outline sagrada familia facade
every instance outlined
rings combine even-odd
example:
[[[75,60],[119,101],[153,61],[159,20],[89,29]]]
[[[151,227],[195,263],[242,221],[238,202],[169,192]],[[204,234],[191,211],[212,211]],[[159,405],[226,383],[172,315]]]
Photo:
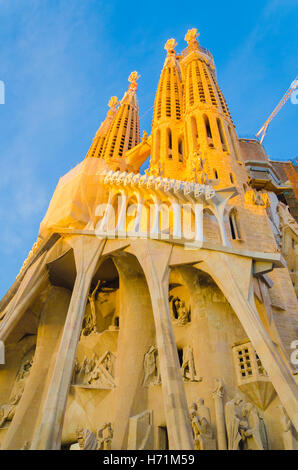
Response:
[[[285,178],[257,140],[239,139],[224,97],[218,84],[212,55],[199,44],[197,30],[192,28],[185,36],[187,47],[178,54],[174,38],[165,44],[166,56],[156,93],[151,134],[140,137],[136,71],[130,74],[129,87],[121,101],[112,96],[106,118],[98,130],[85,159],[60,179],[40,228],[38,238],[15,281],[0,303],[0,343],[3,358],[0,367],[0,449],[92,449],[259,450],[296,448],[298,424],[297,387],[297,262],[298,225],[283,196],[292,189],[290,178]],[[145,173],[139,169],[149,159]]]

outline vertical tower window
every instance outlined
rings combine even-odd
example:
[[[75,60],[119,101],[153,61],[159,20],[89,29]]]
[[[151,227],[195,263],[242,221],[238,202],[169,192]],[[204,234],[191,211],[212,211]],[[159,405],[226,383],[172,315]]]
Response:
[[[216,169],[213,169],[215,179],[218,179],[218,173]]]
[[[197,147],[198,143],[198,131],[196,119],[193,115],[191,118],[191,127],[193,142],[193,148],[195,149]]]
[[[208,144],[210,147],[214,147],[212,134],[210,124],[209,118],[205,115],[203,116],[204,120],[205,126],[207,136],[207,140]]]
[[[230,173],[230,179],[231,183],[234,183],[234,177],[232,173]]]
[[[155,160],[159,160],[160,156],[160,129],[158,129],[156,133],[156,137],[155,150]]]
[[[223,128],[221,120],[218,117],[217,120],[217,124],[220,137],[222,147],[223,151],[228,151],[226,142]]]
[[[184,161],[183,146],[183,139],[181,136],[178,140],[178,151],[179,161],[182,162]]]
[[[170,129],[167,130],[168,147],[168,158],[172,159],[173,154],[172,151],[172,133]]]
[[[229,221],[232,239],[235,240],[241,240],[241,236],[239,227],[239,223],[237,211],[234,208],[230,213],[229,217]]]

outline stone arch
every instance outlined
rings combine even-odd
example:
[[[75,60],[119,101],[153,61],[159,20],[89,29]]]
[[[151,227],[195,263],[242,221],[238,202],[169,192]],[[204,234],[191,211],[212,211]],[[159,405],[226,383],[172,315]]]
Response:
[[[137,219],[138,217],[138,210],[140,202],[140,199],[139,194],[134,192],[135,193],[131,194],[127,202],[126,211],[126,231],[129,232],[134,232],[138,230],[139,224]]]
[[[230,238],[233,240],[242,240],[241,229],[239,219],[239,215],[238,211],[234,206],[230,206],[226,214],[226,220],[228,227],[228,233],[230,234]]]

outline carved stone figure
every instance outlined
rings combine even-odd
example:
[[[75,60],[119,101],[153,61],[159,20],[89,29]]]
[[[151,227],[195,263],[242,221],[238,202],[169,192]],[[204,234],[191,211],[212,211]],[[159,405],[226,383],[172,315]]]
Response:
[[[187,324],[190,320],[190,309],[186,307],[185,302],[178,297],[170,297],[171,305],[171,315],[175,323],[179,325],[183,325]]]
[[[211,450],[216,448],[216,444],[213,438],[213,433],[210,421],[210,412],[208,407],[204,406],[204,401],[202,398],[198,398],[198,403],[192,403],[190,410],[190,417],[192,422],[192,426],[194,438],[194,446],[196,450]]]
[[[90,310],[86,308],[85,315],[83,320],[82,331],[82,336],[87,336],[91,334],[91,333],[95,333],[97,332],[96,321],[96,306],[95,302],[97,293],[99,289],[101,282],[101,280],[99,280],[95,288],[92,292],[90,296],[88,297],[90,308]]]
[[[31,445],[30,441],[25,441],[25,442],[23,446],[20,450],[30,450]]]
[[[111,447],[113,435],[113,431],[111,423],[105,423],[98,431],[98,437],[97,439],[98,443],[98,447],[97,445],[98,450],[111,450]]]
[[[196,375],[193,352],[192,348],[190,346],[186,346],[183,350],[183,362],[181,367],[181,371],[184,379],[188,381],[201,381],[202,379]]]
[[[226,430],[225,426],[224,403],[223,405],[224,390],[223,379],[217,376],[214,380],[214,386],[212,390],[213,399],[214,399],[215,410],[216,422],[217,434],[218,450],[226,450],[227,448]]]
[[[158,352],[156,348],[152,345],[146,354],[145,353],[144,360],[144,375],[143,386],[154,385],[158,385],[161,381],[160,376],[158,356]]]
[[[80,449],[81,450],[97,450],[98,448],[98,444],[97,439],[94,433],[88,429],[86,428],[79,428],[77,431],[77,437]]]
[[[280,418],[282,434],[283,438],[284,450],[296,450],[297,448],[297,440],[295,439],[295,435],[296,433],[291,421],[285,409],[282,405],[279,405],[280,413]]]
[[[8,402],[0,407],[0,428],[7,422],[11,422],[15,414],[16,408],[23,394],[27,378],[29,377],[31,366],[32,368],[33,359],[30,360],[26,360],[21,367],[17,375],[15,384],[13,388]]]
[[[259,415],[257,410],[251,403],[246,402],[242,409],[242,416],[247,419],[247,423],[248,427],[244,431],[242,436],[246,438],[244,448],[250,450],[269,450],[269,444],[267,432],[265,424],[263,419]]]
[[[244,439],[243,433],[247,428],[247,421],[243,421],[242,411],[243,401],[240,395],[237,394],[235,398],[226,403],[225,408],[225,416],[227,432],[228,442],[228,450],[239,450],[239,445],[241,440]]]

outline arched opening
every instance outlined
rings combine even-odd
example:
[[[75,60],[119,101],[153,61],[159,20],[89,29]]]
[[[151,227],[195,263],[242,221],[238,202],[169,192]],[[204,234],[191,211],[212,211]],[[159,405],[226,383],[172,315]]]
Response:
[[[230,173],[230,180],[233,185],[235,181],[234,178],[233,173]]]
[[[187,240],[193,240],[195,237],[196,232],[195,221],[195,217],[193,205],[189,203],[186,203],[182,205],[182,236]]]
[[[213,169],[213,171],[215,179],[218,179],[218,173],[216,169]]]
[[[138,201],[136,196],[134,194],[129,200],[127,204],[126,215],[126,230],[127,232],[131,232],[138,231],[139,227],[136,219],[138,215],[137,213],[138,209]]]
[[[179,162],[183,162],[184,160],[184,147],[183,138],[181,137],[179,137],[178,142],[178,154]]]
[[[203,116],[205,127],[207,139],[207,142],[210,147],[214,147],[213,138],[210,123],[209,119],[207,115],[203,115]]]
[[[167,137],[168,153],[168,158],[171,159],[173,158],[172,140],[172,133],[170,129],[167,129]]]
[[[172,234],[173,230],[173,212],[171,204],[167,201],[163,201],[160,205],[159,212],[159,218],[160,216],[159,223],[161,236],[165,235],[169,235]]]
[[[151,198],[148,198],[144,203],[142,207],[142,210],[140,224],[140,230],[142,233],[146,238],[150,238],[150,234],[152,233],[155,216],[155,215],[157,208],[155,201]]]
[[[221,120],[218,118],[215,120],[217,121],[217,125],[220,138],[223,151],[227,151],[228,150],[227,147],[225,136]]]
[[[198,140],[198,131],[196,118],[193,116],[191,116],[191,127],[192,137],[193,145],[193,149],[196,149],[199,143]]]
[[[229,216],[229,222],[231,237],[234,240],[241,240],[241,235],[239,223],[239,219],[238,214],[236,209],[235,208],[231,210]]]

